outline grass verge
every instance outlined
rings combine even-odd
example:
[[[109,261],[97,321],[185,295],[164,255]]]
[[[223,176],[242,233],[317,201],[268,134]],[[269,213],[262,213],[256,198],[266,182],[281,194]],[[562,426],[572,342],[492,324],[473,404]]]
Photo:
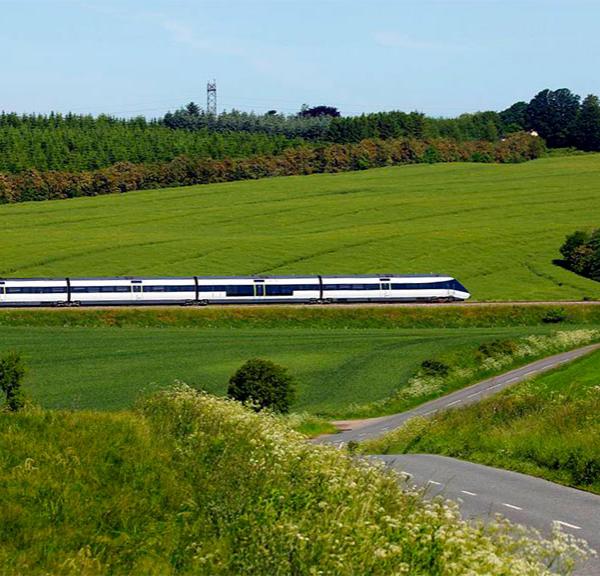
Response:
[[[367,442],[360,449],[368,453],[436,453],[521,472],[600,494],[600,351],[566,366],[504,391],[493,397],[471,406],[444,412],[428,420],[418,419],[378,440]]]
[[[318,328],[322,329],[415,328],[482,328],[549,325],[555,324],[600,325],[600,305],[590,304],[566,305],[490,305],[476,306],[433,305],[416,307],[408,305],[398,306],[375,305],[322,307],[316,306],[218,306],[202,308],[159,307],[135,308],[67,309],[0,309],[0,327],[111,327],[166,328],[170,327],[187,328]]]

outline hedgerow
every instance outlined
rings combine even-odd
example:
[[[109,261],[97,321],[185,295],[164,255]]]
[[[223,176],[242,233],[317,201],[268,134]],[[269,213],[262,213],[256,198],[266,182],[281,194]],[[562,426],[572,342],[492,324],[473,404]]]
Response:
[[[279,155],[220,160],[181,156],[167,163],[141,164],[121,162],[109,167],[91,171],[74,172],[29,170],[14,174],[0,173],[0,203],[55,199],[121,193],[138,190],[263,178],[267,177],[339,172],[413,163],[448,162],[464,161],[513,163],[538,158],[545,150],[543,141],[524,133],[516,133],[499,142],[477,141],[460,142],[449,139],[417,140],[408,138],[383,140],[369,139],[356,144],[337,144],[325,146],[289,148]]]

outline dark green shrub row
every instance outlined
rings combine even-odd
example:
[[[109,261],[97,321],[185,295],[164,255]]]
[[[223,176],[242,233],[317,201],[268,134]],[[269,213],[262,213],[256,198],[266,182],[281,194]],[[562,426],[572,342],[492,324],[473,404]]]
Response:
[[[220,160],[180,157],[168,163],[146,164],[119,163],[107,168],[83,172],[40,172],[32,170],[17,174],[0,174],[0,203],[92,196],[138,190],[263,178],[264,177],[330,173],[412,163],[470,161],[511,163],[524,161],[539,157],[546,150],[542,140],[519,132],[500,142],[475,141],[461,142],[446,139],[426,140],[403,139],[389,140],[365,140],[357,144],[336,145],[287,149],[280,155]]]

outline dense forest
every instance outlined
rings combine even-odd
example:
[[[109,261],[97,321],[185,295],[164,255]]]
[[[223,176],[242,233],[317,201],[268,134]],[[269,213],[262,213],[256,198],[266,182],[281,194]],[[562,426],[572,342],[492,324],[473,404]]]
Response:
[[[303,144],[301,139],[248,131],[215,132],[205,128],[197,130],[174,130],[157,121],[147,121],[143,118],[125,120],[104,116],[99,117],[52,114],[48,116],[33,115],[25,116],[4,113],[0,115],[0,171],[14,173],[29,169],[78,171],[95,169],[126,161],[135,163],[164,162],[184,154],[198,157],[220,159],[252,156],[258,154],[279,154],[287,148]]]
[[[388,139],[409,138],[422,139],[449,138],[459,142],[480,141],[496,142],[515,132],[535,130],[552,147],[572,147],[592,151],[600,150],[600,105],[596,96],[591,95],[582,100],[568,89],[543,90],[529,102],[518,102],[502,112],[487,111],[461,115],[455,118],[432,118],[418,112],[383,112],[343,118],[336,108],[327,106],[301,109],[298,114],[284,115],[272,110],[263,115],[234,111],[213,115],[207,114],[193,103],[157,119],[149,120],[142,117],[123,119],[102,115],[97,117],[68,114],[32,115],[0,114],[0,173],[18,173],[33,169],[40,171],[88,171],[110,166],[120,162],[139,164],[168,162],[180,156],[218,160],[282,154],[286,149],[302,146],[357,143],[366,139]]]

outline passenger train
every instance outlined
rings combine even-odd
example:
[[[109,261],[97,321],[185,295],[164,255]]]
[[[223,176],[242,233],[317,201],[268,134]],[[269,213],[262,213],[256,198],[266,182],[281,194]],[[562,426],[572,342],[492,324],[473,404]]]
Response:
[[[404,275],[385,274],[379,275],[325,276],[219,277],[137,277],[0,279],[0,306],[72,306],[177,304],[181,305],[299,303],[390,302],[448,302],[468,299],[471,295],[462,284],[450,276],[432,275]]]

